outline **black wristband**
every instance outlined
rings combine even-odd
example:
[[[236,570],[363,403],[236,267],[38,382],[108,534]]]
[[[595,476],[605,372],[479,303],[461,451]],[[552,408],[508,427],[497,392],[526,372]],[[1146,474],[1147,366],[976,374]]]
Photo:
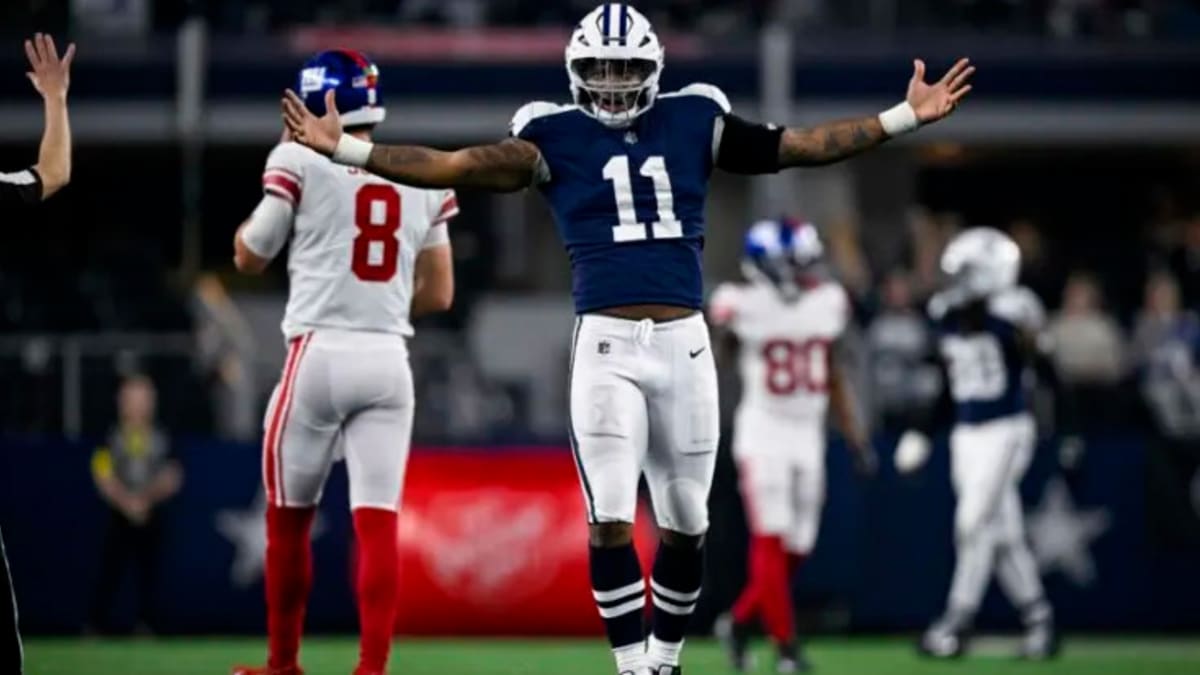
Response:
[[[783,129],[779,127],[751,122],[732,114],[725,114],[720,121],[724,126],[717,155],[716,166],[731,173],[744,174],[756,174],[775,173],[781,168],[779,164],[779,147]]]

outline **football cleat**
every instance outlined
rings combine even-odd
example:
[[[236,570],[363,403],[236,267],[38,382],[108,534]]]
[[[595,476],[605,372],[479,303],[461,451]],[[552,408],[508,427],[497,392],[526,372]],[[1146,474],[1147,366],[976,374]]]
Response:
[[[718,617],[714,625],[714,634],[724,648],[732,666],[737,672],[743,672],[753,669],[753,664],[749,649],[750,638],[748,628],[735,622],[731,614],[726,613]]]
[[[1058,635],[1053,620],[1045,620],[1030,625],[1026,630],[1022,638],[1019,654],[1021,658],[1031,660],[1045,660],[1053,658],[1057,655],[1060,644]]]
[[[659,665],[650,667],[648,671],[649,675],[682,675],[682,668],[679,666]]]
[[[804,673],[812,671],[811,665],[804,656],[797,643],[791,643],[779,646],[776,662],[776,673]]]
[[[303,669],[298,666],[293,666],[281,668],[238,666],[231,670],[231,675],[304,675]]]
[[[940,630],[936,626],[929,629],[918,642],[918,650],[922,655],[934,658],[948,659],[961,657],[965,652],[967,639],[963,631],[949,630]]]

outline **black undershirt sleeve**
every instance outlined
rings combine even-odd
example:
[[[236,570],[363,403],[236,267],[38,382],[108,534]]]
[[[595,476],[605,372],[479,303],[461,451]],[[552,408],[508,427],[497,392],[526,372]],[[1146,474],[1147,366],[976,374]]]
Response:
[[[762,174],[779,172],[779,146],[783,131],[782,127],[751,122],[732,114],[725,114],[716,122],[723,125],[716,160],[717,167],[729,172],[739,174]]]

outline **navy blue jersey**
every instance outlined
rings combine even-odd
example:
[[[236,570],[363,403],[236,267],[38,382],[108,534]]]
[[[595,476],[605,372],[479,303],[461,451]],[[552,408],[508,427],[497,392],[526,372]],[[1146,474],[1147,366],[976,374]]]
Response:
[[[704,241],[704,207],[723,117],[730,109],[724,94],[710,85],[695,84],[676,92],[659,95],[653,107],[638,117],[629,128],[611,129],[575,107],[539,102],[527,104],[513,117],[512,134],[539,147],[544,164],[538,186],[549,202],[560,235],[570,257],[573,277],[573,295],[577,313],[633,304],[661,304],[695,308],[702,307],[702,252]]]
[[[971,310],[953,310],[934,318],[938,334],[940,351],[946,363],[950,392],[955,406],[957,423],[973,424],[1024,413],[1029,410],[1029,396],[1026,376],[1028,365],[1024,333],[1038,330],[1042,321],[1042,309],[1035,297],[1025,289],[1014,289],[989,299],[974,317]]]

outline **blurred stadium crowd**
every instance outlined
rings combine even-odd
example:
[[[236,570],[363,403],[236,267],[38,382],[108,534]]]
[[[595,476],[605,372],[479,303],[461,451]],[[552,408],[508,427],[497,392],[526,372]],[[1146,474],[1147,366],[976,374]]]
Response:
[[[1071,39],[1083,37],[1138,38],[1185,37],[1200,34],[1200,7],[1189,0],[904,0],[849,0],[649,0],[639,4],[659,26],[724,35],[749,32],[767,23],[784,23],[810,32],[844,29],[892,32],[896,30],[1017,33]],[[164,0],[155,2],[141,1],[148,6],[144,21],[155,30],[171,30],[188,15],[202,12],[219,32],[250,34],[298,24],[358,22],[376,24],[419,24],[458,27],[554,25],[569,24],[594,4],[587,0],[543,2],[536,0],[349,0],[335,4],[313,0]],[[5,23],[23,29],[32,15],[38,27],[66,27],[71,6],[78,16],[108,6],[104,0],[50,3],[22,0],[6,3],[0,14]]]

